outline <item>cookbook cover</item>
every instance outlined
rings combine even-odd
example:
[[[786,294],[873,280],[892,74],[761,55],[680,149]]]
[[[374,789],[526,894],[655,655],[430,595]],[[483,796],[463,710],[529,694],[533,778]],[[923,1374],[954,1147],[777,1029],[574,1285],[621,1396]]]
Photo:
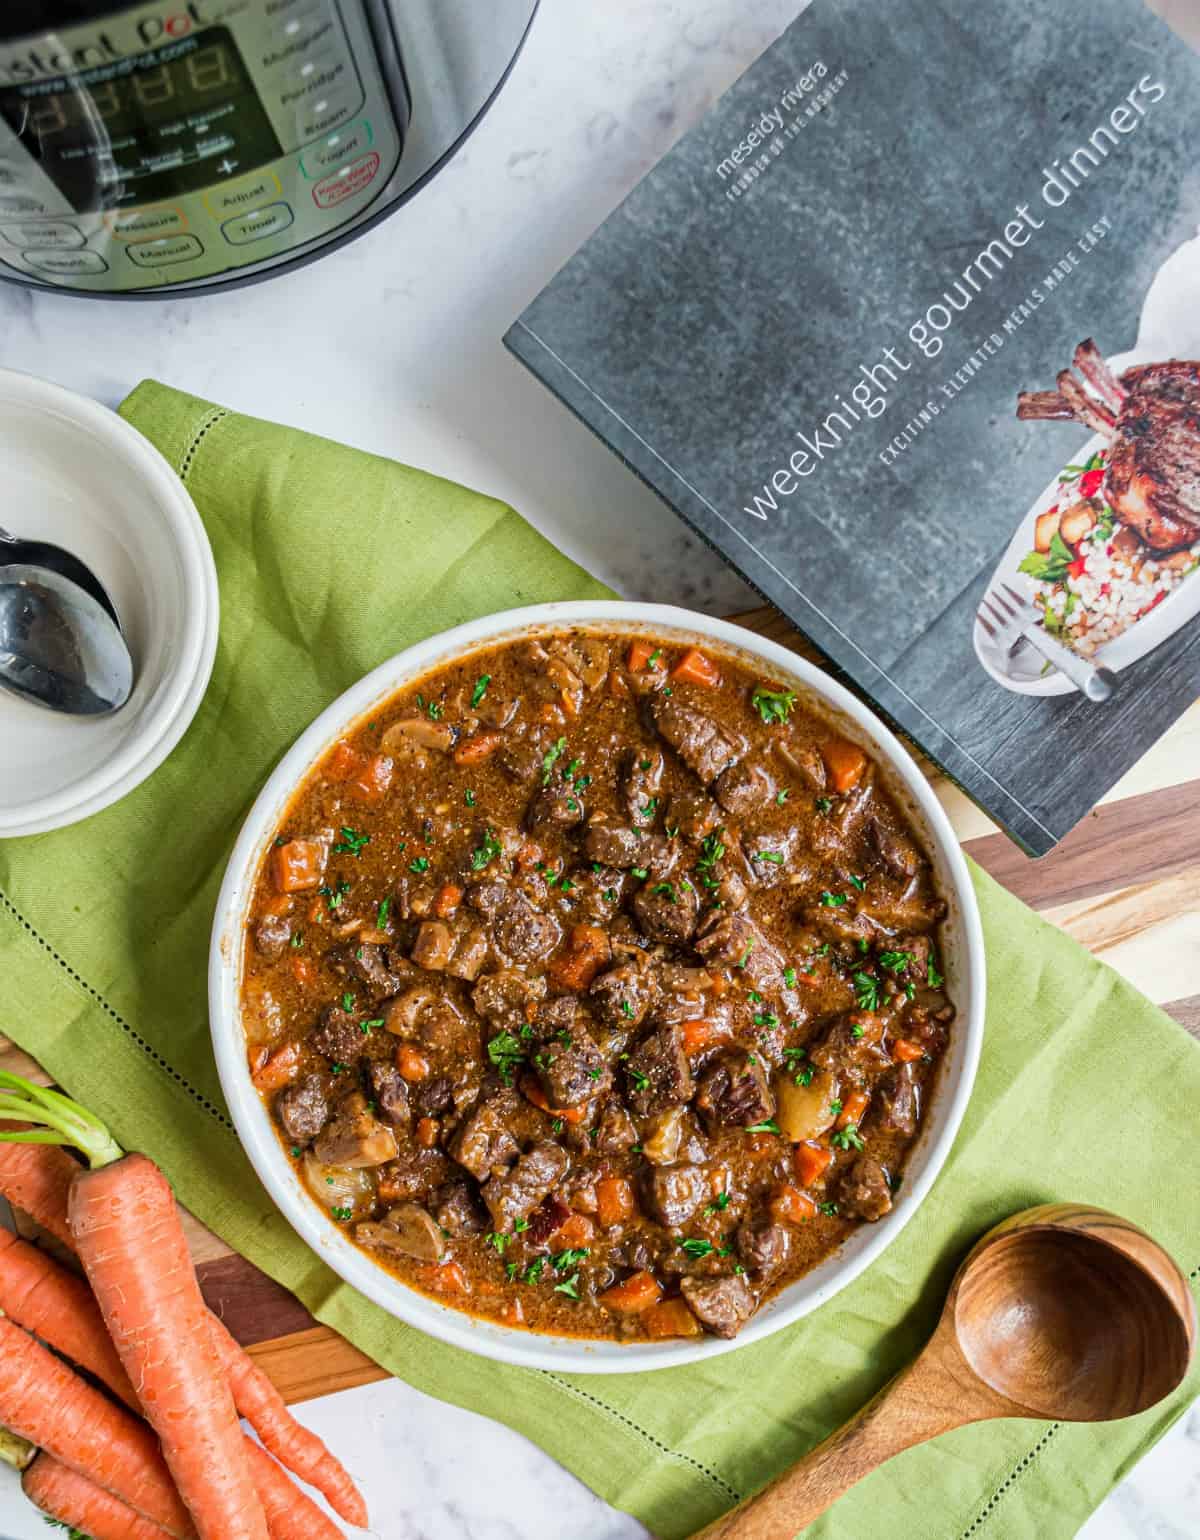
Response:
[[[986,0],[816,0],[644,180],[532,304],[505,338],[512,350],[1030,852],[1049,851],[1200,692],[1200,308],[1200,58],[1137,0]]]

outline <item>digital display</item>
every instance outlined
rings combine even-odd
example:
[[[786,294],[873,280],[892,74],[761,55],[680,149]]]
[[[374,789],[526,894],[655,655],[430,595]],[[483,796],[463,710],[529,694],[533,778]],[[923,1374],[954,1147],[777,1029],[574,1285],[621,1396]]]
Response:
[[[228,28],[214,27],[185,40],[131,59],[59,80],[0,89],[0,114],[78,213],[159,201],[248,172],[282,154],[281,147]]]

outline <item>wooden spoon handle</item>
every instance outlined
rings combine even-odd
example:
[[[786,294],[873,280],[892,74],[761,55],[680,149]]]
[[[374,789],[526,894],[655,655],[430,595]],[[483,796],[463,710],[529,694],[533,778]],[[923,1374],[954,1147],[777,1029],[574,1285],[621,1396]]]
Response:
[[[851,1487],[894,1455],[962,1424],[997,1413],[982,1408],[969,1394],[963,1396],[952,1366],[940,1362],[934,1351],[936,1337],[923,1354],[883,1389],[858,1414],[755,1495],[694,1536],[692,1540],[790,1540]]]

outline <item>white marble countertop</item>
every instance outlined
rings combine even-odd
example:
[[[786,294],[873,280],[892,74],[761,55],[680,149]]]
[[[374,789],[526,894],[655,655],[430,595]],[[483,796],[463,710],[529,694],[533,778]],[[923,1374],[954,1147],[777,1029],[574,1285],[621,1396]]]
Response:
[[[506,353],[498,339],[516,315],[632,185],[801,9],[797,0],[605,0],[600,6],[545,0],[526,51],[490,116],[453,161],[414,202],[362,240],[293,275],[204,299],[117,305],[40,295],[0,283],[0,365],[38,373],[113,404],[147,374],[243,411],[286,422],[422,466],[510,501],[562,548],[625,594],[722,612],[753,606],[755,596]],[[298,1412],[344,1454],[368,1494],[381,1540],[558,1540],[623,1540],[646,1532],[596,1499],[540,1451],[510,1431],[389,1382],[309,1403]],[[1086,1540],[1183,1540],[1200,1535],[1200,1414],[1195,1410],[1130,1474],[1081,1532]],[[0,1479],[0,1540],[41,1540],[48,1533],[8,1478]]]

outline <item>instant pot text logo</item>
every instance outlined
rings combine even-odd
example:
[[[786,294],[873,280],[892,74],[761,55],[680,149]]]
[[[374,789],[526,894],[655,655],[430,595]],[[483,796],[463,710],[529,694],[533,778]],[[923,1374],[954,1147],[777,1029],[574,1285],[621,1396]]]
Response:
[[[89,34],[86,40],[76,43],[52,35],[18,55],[0,58],[0,84],[16,84],[75,74],[185,37],[209,20],[201,12],[200,0],[187,0],[182,6],[175,1],[168,9]]]

